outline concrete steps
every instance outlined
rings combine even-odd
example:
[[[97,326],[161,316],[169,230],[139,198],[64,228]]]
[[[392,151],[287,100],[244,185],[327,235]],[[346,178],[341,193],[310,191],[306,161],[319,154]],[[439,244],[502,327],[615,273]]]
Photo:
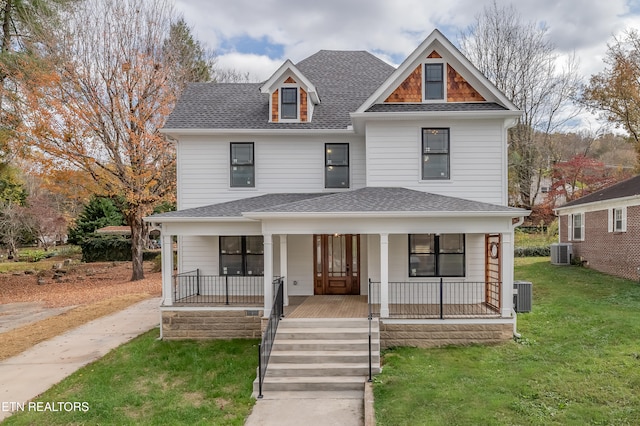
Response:
[[[263,384],[263,393],[298,392],[361,392],[369,373],[369,323],[367,319],[317,319],[290,319],[286,318],[280,321]],[[380,370],[379,322],[375,318],[372,322],[372,373],[377,374]],[[254,383],[254,396],[258,391],[258,378]]]

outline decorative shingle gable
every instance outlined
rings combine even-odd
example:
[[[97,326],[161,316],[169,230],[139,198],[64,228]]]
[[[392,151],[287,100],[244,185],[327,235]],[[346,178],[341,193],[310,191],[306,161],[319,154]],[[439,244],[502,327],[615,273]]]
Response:
[[[468,83],[452,66],[448,65],[447,68],[447,102],[474,102],[485,101],[485,98]]]
[[[415,103],[420,103],[422,100],[422,65],[419,65],[394,91],[384,102]]]
[[[272,100],[271,105],[271,121],[274,122],[278,122],[279,102],[279,91],[277,90],[273,92],[271,96]]]
[[[420,64],[413,71],[385,100],[386,103],[419,103],[423,101],[423,68],[424,64]],[[485,101],[485,98],[476,90],[449,64],[447,64],[446,71],[447,102],[478,102]],[[427,57],[427,59],[442,59],[442,57],[438,52],[434,50]]]

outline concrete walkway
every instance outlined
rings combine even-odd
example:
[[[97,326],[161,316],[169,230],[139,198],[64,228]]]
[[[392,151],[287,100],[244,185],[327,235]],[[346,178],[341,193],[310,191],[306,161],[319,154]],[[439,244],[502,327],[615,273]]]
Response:
[[[16,356],[0,362],[0,421],[11,414],[9,410],[17,403],[24,403],[34,398],[80,368],[106,355],[108,352],[160,324],[160,298],[150,298],[114,314],[97,319],[37,345]]]
[[[351,391],[335,391],[299,392],[275,392],[265,393],[263,398],[257,400],[244,426],[299,426],[303,425],[316,426],[361,426],[365,424],[365,418],[363,402],[363,392]]]

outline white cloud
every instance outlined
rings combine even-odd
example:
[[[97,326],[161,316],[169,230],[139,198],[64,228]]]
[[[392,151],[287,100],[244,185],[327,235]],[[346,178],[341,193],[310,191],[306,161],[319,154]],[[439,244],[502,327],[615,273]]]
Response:
[[[332,0],[301,0],[294,2],[279,0],[177,0],[176,7],[193,27],[197,37],[219,52],[219,64],[264,78],[268,70],[275,70],[286,58],[296,62],[322,49],[353,50],[368,50],[392,63],[399,63],[435,28],[440,28],[455,44],[458,33],[472,23],[484,7],[491,5],[493,0],[362,0],[358,1]],[[585,78],[603,69],[602,59],[611,36],[631,27],[640,28],[640,16],[630,13],[626,0],[539,0],[535,2],[510,0],[523,19],[547,24],[549,35],[561,54],[576,52]],[[248,37],[265,40],[283,46],[268,52],[220,51],[220,47],[229,43],[229,38]]]
[[[216,65],[222,69],[230,69],[244,73],[248,72],[253,80],[258,81],[263,81],[269,78],[282,64],[281,59],[273,59],[263,55],[231,53],[218,56],[216,60]]]

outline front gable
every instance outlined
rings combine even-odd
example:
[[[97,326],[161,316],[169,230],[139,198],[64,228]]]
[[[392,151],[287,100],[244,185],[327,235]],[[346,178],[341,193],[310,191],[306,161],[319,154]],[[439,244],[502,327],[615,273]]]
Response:
[[[462,103],[496,103],[511,111],[517,111],[516,107],[461,54],[438,30],[434,30],[427,38],[369,98],[358,110],[357,113],[365,112],[374,105],[387,104],[433,104]]]

